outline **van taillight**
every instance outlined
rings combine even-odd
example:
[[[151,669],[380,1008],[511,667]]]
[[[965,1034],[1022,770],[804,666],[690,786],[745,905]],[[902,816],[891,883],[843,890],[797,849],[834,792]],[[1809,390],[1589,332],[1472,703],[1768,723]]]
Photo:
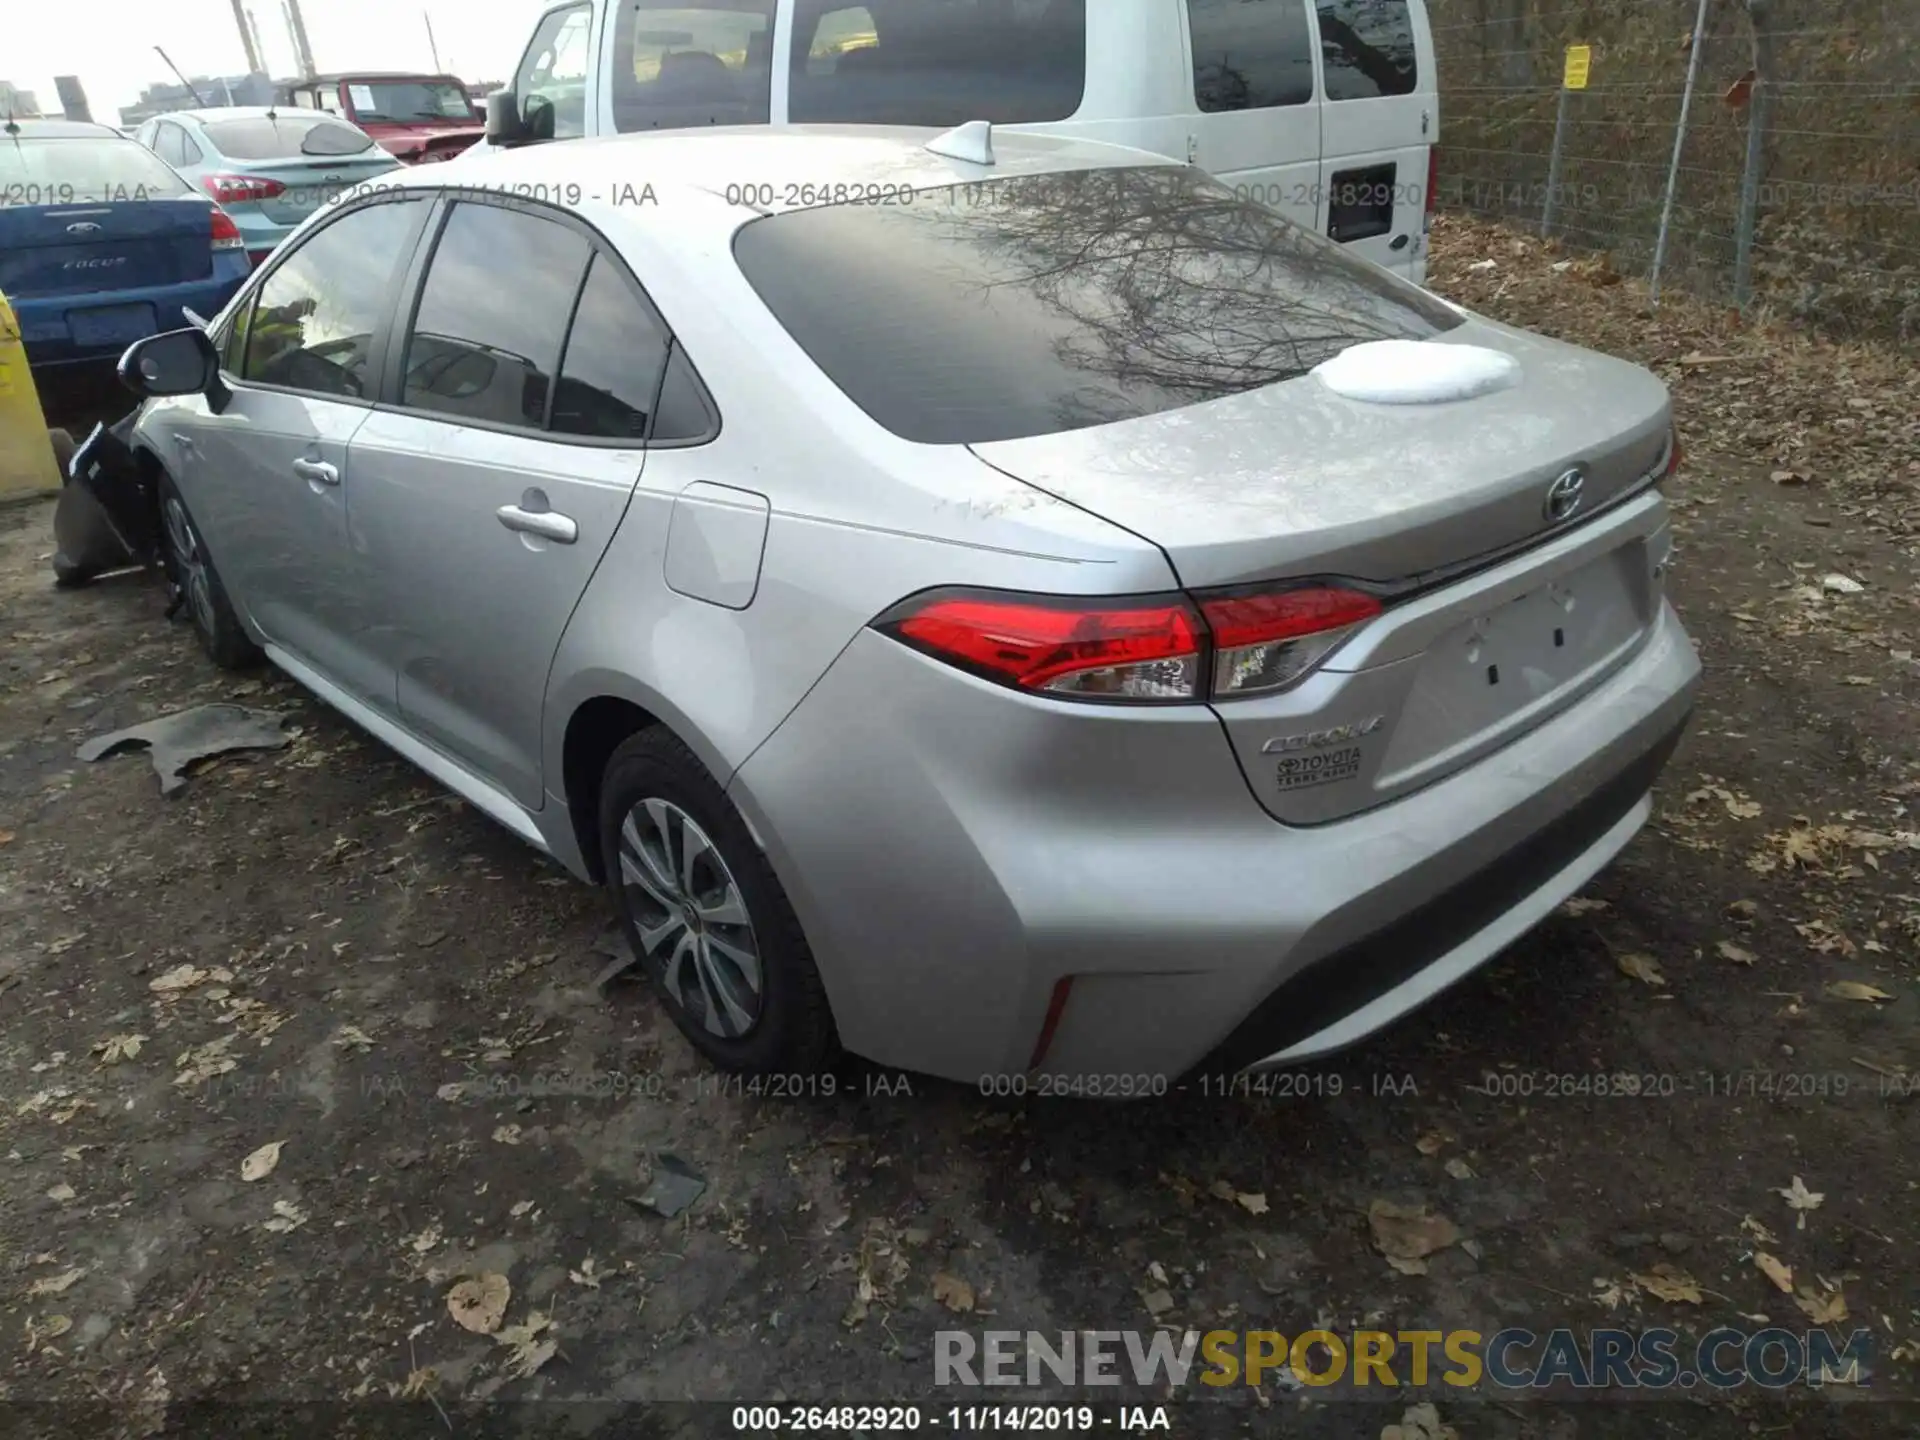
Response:
[[[1429,147],[1429,159],[1425,200],[1425,211],[1424,230],[1430,233],[1437,205],[1438,163],[1438,146],[1434,145]]]

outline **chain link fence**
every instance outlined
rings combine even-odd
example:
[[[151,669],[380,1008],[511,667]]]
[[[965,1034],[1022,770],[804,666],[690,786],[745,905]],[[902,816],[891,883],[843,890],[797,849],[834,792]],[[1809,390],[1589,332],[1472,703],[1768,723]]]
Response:
[[[1852,0],[1840,17],[1830,0],[1532,0],[1431,0],[1442,102],[1440,204],[1557,237],[1571,248],[1606,253],[1620,272],[1652,278],[1670,173],[1674,192],[1658,283],[1840,337],[1920,343],[1920,4],[1913,0]],[[1564,51],[1570,44],[1592,47],[1588,88],[1562,93]]]

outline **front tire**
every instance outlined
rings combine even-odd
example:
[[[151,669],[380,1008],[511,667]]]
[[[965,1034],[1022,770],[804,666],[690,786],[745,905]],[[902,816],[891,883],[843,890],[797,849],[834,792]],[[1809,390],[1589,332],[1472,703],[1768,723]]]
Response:
[[[754,1074],[817,1073],[830,1069],[841,1054],[830,1008],[803,932],[780,883],[738,812],[698,758],[671,733],[657,726],[627,739],[610,757],[601,787],[599,825],[608,886],[632,951],[674,1022],[701,1053],[725,1070]]]
[[[170,477],[162,475],[159,487],[164,565],[170,586],[183,603],[206,654],[223,670],[242,670],[258,662],[263,654],[241,627],[201,536]]]

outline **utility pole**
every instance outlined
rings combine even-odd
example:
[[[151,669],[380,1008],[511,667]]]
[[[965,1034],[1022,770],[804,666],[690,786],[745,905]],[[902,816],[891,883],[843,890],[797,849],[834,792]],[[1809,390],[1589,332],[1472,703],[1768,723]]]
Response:
[[[264,69],[242,0],[231,0],[233,14],[243,42],[249,73],[262,73]]]
[[[429,13],[423,10],[423,18],[426,28],[436,73],[444,73],[442,68]]]
[[[312,79],[317,73],[299,5],[299,0],[282,0],[293,41],[301,79]]]

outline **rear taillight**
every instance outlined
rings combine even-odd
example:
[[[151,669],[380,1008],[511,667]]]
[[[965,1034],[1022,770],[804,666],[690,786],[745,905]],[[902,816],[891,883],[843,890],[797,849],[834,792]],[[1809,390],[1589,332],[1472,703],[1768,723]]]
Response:
[[[910,599],[874,622],[876,628],[922,652],[998,683],[1059,698],[1140,703],[1190,703],[1206,698],[1229,699],[1276,690],[1296,682],[1323,661],[1356,627],[1381,611],[1380,602],[1368,593],[1318,584],[1267,591],[1238,590],[1214,594],[1100,598],[1027,595],[980,591],[935,591]]]
[[[201,178],[201,187],[217,202],[223,204],[251,202],[273,198],[284,193],[286,188],[282,183],[268,178],[236,174],[211,174]]]
[[[1670,433],[1666,462],[1660,477],[1660,484],[1670,479],[1678,472],[1684,457],[1683,446],[1676,427]]]
[[[1369,593],[1338,587],[1304,587],[1203,599],[1200,605],[1216,648],[1212,688],[1215,699],[1272,691],[1290,684],[1318,665],[1359,625],[1381,612],[1381,602]]]
[[[1429,158],[1425,198],[1424,221],[1424,230],[1430,233],[1437,205],[1438,165],[1438,146],[1429,146]]]
[[[245,242],[235,221],[225,210],[215,206],[211,213],[210,226],[211,248],[217,250],[245,249]]]
[[[1109,600],[967,592],[940,592],[914,599],[878,622],[880,628],[914,647],[987,678],[1024,689],[1078,698],[1156,702],[1189,701],[1197,697],[1205,645],[1198,614],[1183,596],[1158,596]]]

